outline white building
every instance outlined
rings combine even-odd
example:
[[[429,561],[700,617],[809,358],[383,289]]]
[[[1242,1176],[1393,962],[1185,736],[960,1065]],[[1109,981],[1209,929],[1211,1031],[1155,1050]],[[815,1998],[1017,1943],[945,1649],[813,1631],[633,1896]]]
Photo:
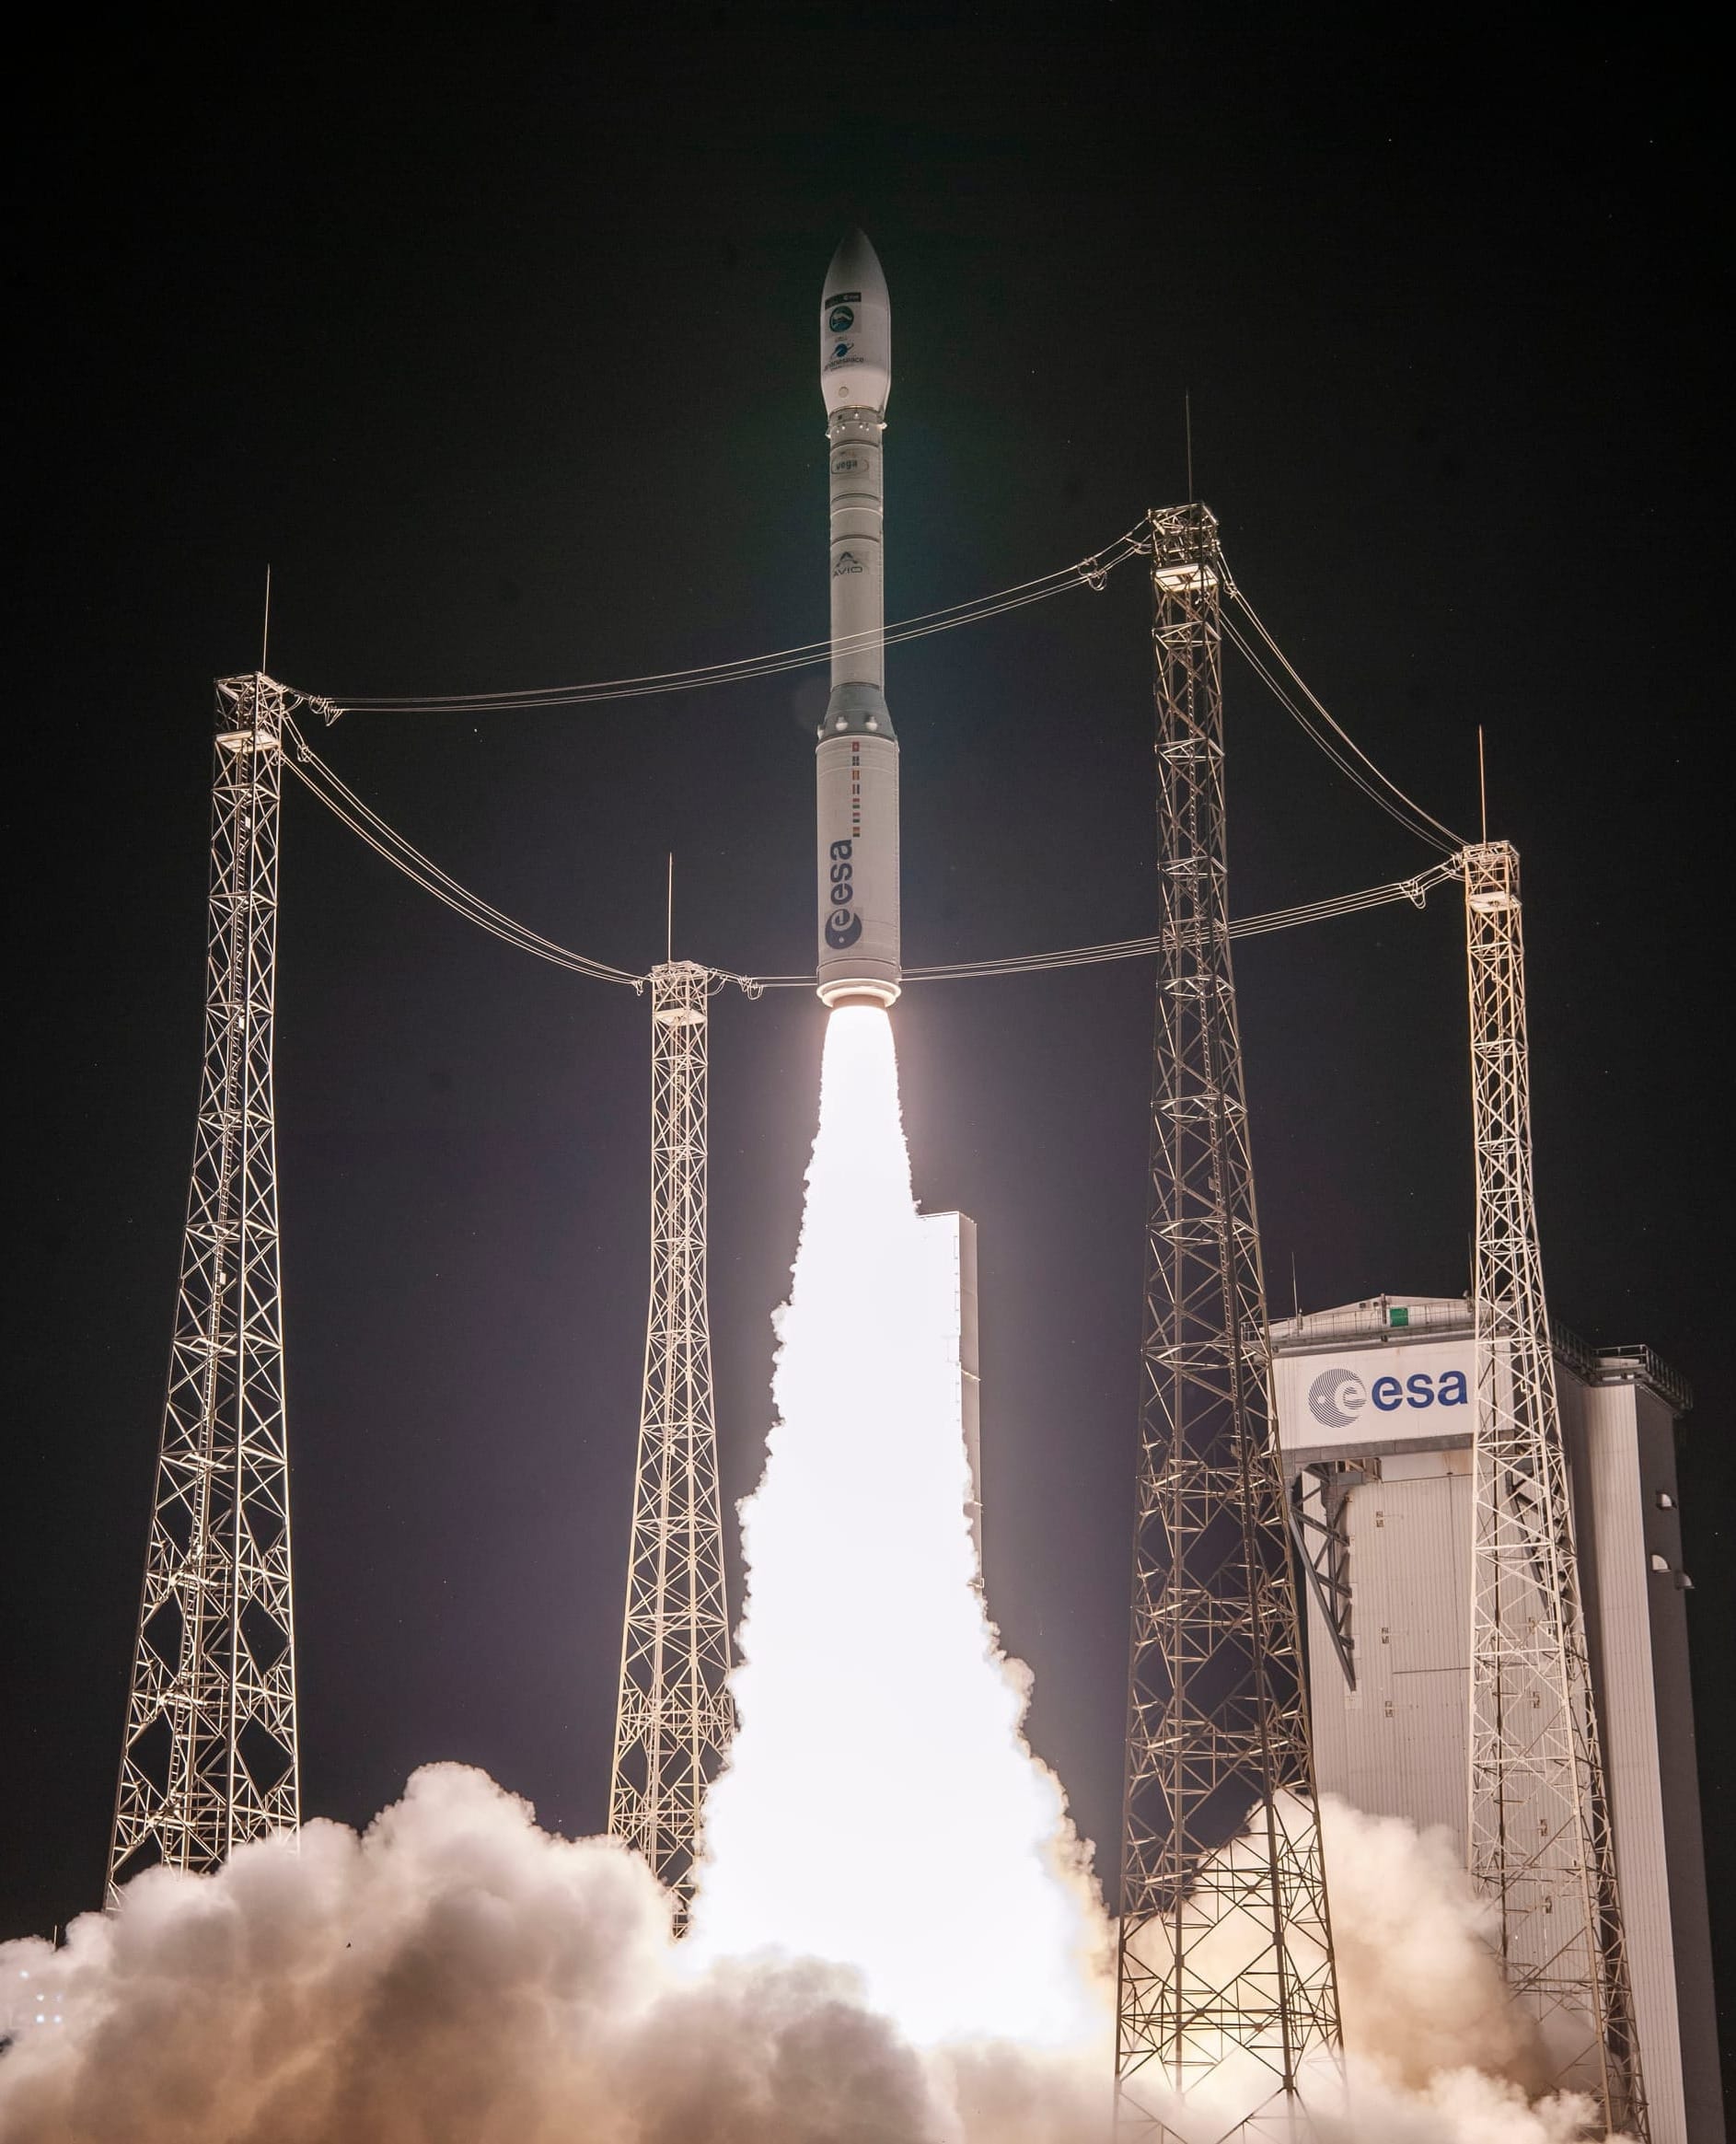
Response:
[[[1308,1643],[1314,1741],[1320,1785],[1368,1811],[1449,1827],[1463,1848],[1467,1816],[1471,1453],[1476,1381],[1472,1310],[1467,1299],[1384,1297],[1273,1324],[1274,1387],[1280,1443],[1309,1556]],[[1617,1867],[1653,2144],[1723,2144],[1722,2116],[1690,1687],[1674,1445],[1675,1421],[1692,1404],[1686,1385],[1644,1348],[1590,1350],[1557,1328],[1554,1339],[1589,1641],[1610,1790]]]
[[[937,1288],[953,1307],[946,1338],[956,1369],[958,1386],[958,1425],[969,1467],[970,1493],[966,1507],[980,1575],[982,1542],[977,1224],[971,1217],[957,1211],[943,1211],[920,1217],[939,1269]]]

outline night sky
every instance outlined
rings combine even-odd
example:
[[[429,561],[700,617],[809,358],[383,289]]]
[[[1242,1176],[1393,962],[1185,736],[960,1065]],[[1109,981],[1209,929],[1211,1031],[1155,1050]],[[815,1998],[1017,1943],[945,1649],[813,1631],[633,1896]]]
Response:
[[[256,666],[265,562],[274,569],[270,669],[305,690],[434,693],[656,671],[810,641],[826,632],[825,461],[815,320],[826,261],[851,221],[873,236],[894,296],[887,612],[895,620],[1065,566],[1185,492],[1183,392],[1192,394],[1195,470],[1239,580],[1309,680],[1374,757],[1440,817],[1476,832],[1477,724],[1487,729],[1490,823],[1523,857],[1544,1264],[1557,1316],[1595,1343],[1649,1341],[1697,1387],[1682,1462],[1706,1798],[1727,1800],[1732,1509],[1715,931],[1729,835],[1707,748],[1728,692],[1714,545],[1713,156],[1697,111],[1696,57],[1657,27],[1533,52],[1481,18],[1451,36],[1384,19],[1375,52],[1310,13],[1203,29],[1170,9],[1071,7],[646,10],[631,28],[561,7],[211,44],[168,18],[62,54],[13,245],[19,535],[10,717],[12,1279],[4,1528],[0,1935],[43,1930],[98,1901],[167,1358],[200,1052],[212,677]],[[435,907],[285,782],[277,1063],[305,1810],[364,1822],[427,1759],[481,1764],[568,1833],[604,1823],[646,1289],[648,1016],[640,998],[527,960]],[[1118,1796],[1152,1014],[1150,968],[911,988],[896,1013],[919,1197],[980,1224],[988,1595],[1037,1682],[1031,1731],[1112,1870]],[[464,882],[562,944],[634,968],[662,956],[665,854],[675,852],[677,954],[762,972],[810,962],[815,671],[687,697],[526,715],[347,714],[319,748],[370,804]],[[887,691],[903,745],[906,958],[985,956],[1141,933],[1155,914],[1148,590],[1137,566],[1091,592],[892,652]],[[1461,915],[1451,887],[1430,902],[1243,944],[1236,956],[1267,1276],[1276,1306],[1324,1307],[1378,1292],[1463,1292],[1472,1212]],[[814,1112],[823,1014],[806,994],[728,994],[712,1026],[712,1317],[726,1495],[753,1486]],[[1406,875],[1431,859],[1337,776],[1233,656],[1228,678],[1232,906],[1244,914]],[[1711,1839],[1730,1988],[1736,1855]]]

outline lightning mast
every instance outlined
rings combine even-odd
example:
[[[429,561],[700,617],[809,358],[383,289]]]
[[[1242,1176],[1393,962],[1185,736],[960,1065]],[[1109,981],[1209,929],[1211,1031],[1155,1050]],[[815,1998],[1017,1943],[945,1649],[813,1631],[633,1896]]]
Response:
[[[728,1745],[735,1717],[726,1682],[730,1659],[711,1368],[706,1272],[708,970],[693,962],[668,962],[652,969],[653,1080],[653,1238],[650,1304],[610,1799],[609,1831],[642,1852],[654,1872],[685,1902],[690,1894],[702,1796]]]
[[[217,681],[204,1053],[173,1342],[108,1870],[108,1893],[154,1862],[198,1872],[217,1868],[237,1843],[299,1824],[299,1785],[272,1068],[283,688],[260,673]]]
[[[1483,841],[1464,848],[1476,1184],[1475,1309],[1477,1381],[1473,1490],[1472,1662],[1468,1847],[1472,1875],[1499,1910],[1499,1944],[1509,1986],[1538,2020],[1562,2083],[1596,2093],[1608,2126],[1643,2141],[1648,2127],[1617,1891],[1609,1806],[1593,1700],[1533,1200],[1525,993],[1518,856],[1510,843]]]
[[[1118,2133],[1169,2140],[1176,2099],[1214,2073],[1231,2093],[1213,2135],[1289,2138],[1306,2066],[1337,2065],[1337,2004],[1281,1478],[1266,1392],[1266,1317],[1227,915],[1219,545],[1215,517],[1198,504],[1152,516],[1162,943],[1152,1114],[1151,1194],[1133,1582],[1118,1973],[1117,2068]]]

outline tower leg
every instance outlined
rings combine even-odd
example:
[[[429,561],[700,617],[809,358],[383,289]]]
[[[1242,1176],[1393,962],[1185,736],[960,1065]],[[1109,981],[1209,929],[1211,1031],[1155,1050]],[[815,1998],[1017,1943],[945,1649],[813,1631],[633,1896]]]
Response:
[[[1230,955],[1226,890],[1219,556],[1214,518],[1198,504],[1152,516],[1162,946],[1152,1121],[1151,1200],[1133,1582],[1117,2005],[1117,2114],[1121,2133],[1165,2138],[1172,2098],[1207,2086],[1221,2107],[1217,2134],[1250,2138],[1290,2136],[1305,2070],[1337,2062],[1337,2008],[1282,1483],[1266,1395],[1265,1315],[1245,1100]]]
[[[1464,850],[1476,1182],[1475,1307],[1477,1377],[1473,1490],[1472,1658],[1468,1848],[1472,1876],[1499,1910],[1499,1944],[1510,1988],[1537,2019],[1560,2083],[1594,2093],[1609,2126],[1644,2142],[1647,2125],[1568,1490],[1560,1414],[1542,1278],[1533,1195],[1522,938],[1517,852],[1506,842],[1484,842]]]
[[[730,1658],[710,1356],[706,1269],[707,1041],[710,974],[693,963],[675,961],[652,970],[653,1079],[653,1256],[643,1390],[610,1799],[609,1831],[642,1852],[656,1877],[684,1903],[690,1895],[702,1798],[725,1753],[735,1720],[727,1682]]]
[[[283,690],[261,675],[218,681],[204,1054],[174,1337],[108,1872],[110,1898],[123,1880],[156,1862],[199,1872],[216,1868],[238,1842],[299,1825],[299,1790],[272,1066]]]

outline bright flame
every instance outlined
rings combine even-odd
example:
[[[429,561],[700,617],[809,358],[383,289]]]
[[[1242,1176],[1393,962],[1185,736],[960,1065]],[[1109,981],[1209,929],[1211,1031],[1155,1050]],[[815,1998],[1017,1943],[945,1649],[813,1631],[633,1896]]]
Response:
[[[1105,2017],[1099,1963],[1106,1933],[1056,1777],[1033,1756],[1021,1733],[1029,1674],[1002,1654],[984,1608],[965,1506],[970,1489],[959,1423],[954,1308],[912,1199],[890,1024],[884,1011],[846,1006],[828,1019],[819,1118],[791,1301],[780,1316],[775,1423],[761,1486],[742,1508],[748,1587],[735,1687],[741,1720],[729,1765],[707,1799],[704,1859],[688,1948],[697,1960],[771,1949],[845,1963],[862,1972],[871,2001],[919,2045],[991,2036],[1035,2046],[1078,2047],[1099,2038]]]

